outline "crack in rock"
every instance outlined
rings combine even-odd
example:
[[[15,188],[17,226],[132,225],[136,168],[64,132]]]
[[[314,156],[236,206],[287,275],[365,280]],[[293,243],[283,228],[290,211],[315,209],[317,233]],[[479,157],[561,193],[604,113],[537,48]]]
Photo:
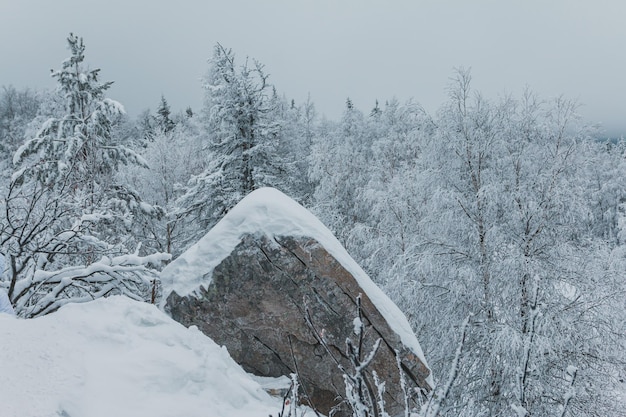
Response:
[[[166,309],[174,319],[188,326],[193,324],[219,344],[226,346],[232,357],[246,370],[262,376],[281,376],[294,372],[296,363],[311,405],[326,415],[339,403],[345,394],[345,385],[335,359],[346,369],[352,369],[344,351],[347,337],[355,340],[353,319],[356,315],[356,297],[362,293],[362,315],[365,326],[363,352],[368,352],[379,337],[383,341],[367,372],[375,371],[386,383],[385,402],[390,415],[401,413],[404,406],[395,354],[399,351],[403,371],[408,375],[407,381],[429,391],[425,380],[429,373],[428,369],[402,345],[400,338],[391,328],[352,275],[316,241],[309,238],[284,236],[271,238],[263,235],[243,235],[240,243],[213,271],[208,288],[185,297],[172,293],[167,297]],[[350,415],[344,405],[335,416],[341,417]],[[326,341],[331,354],[319,344],[320,338]],[[318,334],[306,322],[305,316],[310,317]]]

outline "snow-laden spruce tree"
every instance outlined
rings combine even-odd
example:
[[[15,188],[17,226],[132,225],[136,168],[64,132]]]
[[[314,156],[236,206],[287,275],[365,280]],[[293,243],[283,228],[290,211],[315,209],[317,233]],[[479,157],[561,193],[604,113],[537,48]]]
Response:
[[[170,107],[165,97],[162,94],[160,103],[157,109],[155,118],[157,129],[165,133],[169,133],[177,125],[171,118],[171,112]]]
[[[278,186],[282,163],[275,152],[280,125],[275,118],[269,94],[272,90],[267,82],[268,75],[264,71],[263,65],[256,61],[251,64],[247,61],[240,67],[236,66],[234,52],[216,44],[205,83],[205,103],[203,111],[207,138],[207,147],[206,151],[207,167],[202,173],[193,177],[188,184],[185,193],[179,200],[180,212],[186,214],[193,225],[199,226],[198,233],[189,235],[193,239],[202,234],[248,193],[263,186]]]
[[[277,136],[275,154],[275,160],[280,162],[279,176],[273,184],[295,200],[304,205],[310,202],[314,189],[307,174],[309,170],[309,157],[314,135],[316,135],[315,129],[316,113],[315,108],[309,97],[304,104],[297,105],[294,99],[290,102],[279,96],[274,89],[271,100],[272,117],[280,127]]]
[[[115,142],[111,135],[112,124],[124,110],[119,103],[105,97],[105,93],[112,83],[99,81],[99,69],[89,70],[83,65],[85,48],[82,39],[71,34],[67,39],[71,56],[63,62],[61,69],[52,73],[58,84],[58,91],[66,103],[61,116],[48,118],[33,138],[27,139],[14,155],[15,171],[12,176],[4,205],[0,244],[9,262],[5,277],[10,297],[20,315],[30,317],[46,314],[69,302],[81,302],[108,295],[122,293],[136,299],[149,298],[150,284],[157,276],[147,267],[149,263],[157,264],[166,257],[160,254],[142,257],[135,253],[136,243],[130,232],[136,217],[155,215],[157,209],[142,202],[136,193],[116,181],[115,175],[120,164],[144,164],[143,160],[130,150]]]

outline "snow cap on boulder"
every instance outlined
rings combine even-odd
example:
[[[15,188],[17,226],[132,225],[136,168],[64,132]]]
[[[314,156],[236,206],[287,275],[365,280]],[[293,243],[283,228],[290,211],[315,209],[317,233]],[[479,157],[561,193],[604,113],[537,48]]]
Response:
[[[311,213],[281,192],[270,188],[263,188],[250,193],[198,242],[164,269],[161,276],[164,290],[164,308],[177,320],[186,325],[194,325],[217,342],[226,346],[234,359],[248,371],[258,375],[275,377],[295,372],[296,363],[309,396],[315,397],[320,411],[329,411],[337,395],[342,395],[343,381],[340,374],[329,377],[330,372],[336,374],[335,362],[320,351],[319,338],[306,323],[305,316],[309,316],[330,346],[344,352],[346,337],[354,337],[355,300],[361,293],[367,341],[372,345],[378,337],[385,341],[373,367],[381,378],[390,378],[388,404],[402,403],[390,385],[397,385],[398,372],[394,355],[399,352],[403,368],[413,382],[427,391],[433,384],[421,347],[404,314],[370,279],[327,228]]]
[[[349,254],[328,228],[312,213],[283,193],[273,188],[266,187],[254,191],[244,198],[217,224],[200,240],[163,270],[161,274],[164,299],[173,291],[180,296],[186,296],[202,287],[207,288],[211,282],[213,269],[232,252],[245,234],[262,234],[271,238],[279,236],[308,237],[315,239],[351,273],[393,329],[401,338],[404,345],[414,351],[421,361],[426,364],[422,349],[404,314],[370,278]]]

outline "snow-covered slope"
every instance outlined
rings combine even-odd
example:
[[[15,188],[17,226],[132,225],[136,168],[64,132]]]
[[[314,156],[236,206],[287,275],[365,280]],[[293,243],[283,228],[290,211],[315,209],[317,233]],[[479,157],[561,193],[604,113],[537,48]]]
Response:
[[[67,305],[57,312],[41,318],[22,321],[0,313],[0,416],[5,417],[212,417],[253,417],[276,415],[280,408],[280,401],[269,397],[230,357],[227,352],[194,328],[187,329],[151,305],[134,301],[120,296],[82,304]]]
[[[423,363],[427,364],[418,341],[405,316],[393,302],[379,289],[334,236],[315,216],[299,204],[276,189],[270,188],[262,188],[251,193],[238,204],[212,229],[199,241],[162,271],[161,277],[164,293],[164,299],[173,291],[182,296],[191,294],[201,286],[207,288],[211,281],[211,271],[234,250],[244,234],[264,234],[269,237],[278,236],[309,237],[317,240],[331,254],[353,275],[394,331],[400,336],[404,345],[415,353]],[[433,387],[432,376],[429,381]]]

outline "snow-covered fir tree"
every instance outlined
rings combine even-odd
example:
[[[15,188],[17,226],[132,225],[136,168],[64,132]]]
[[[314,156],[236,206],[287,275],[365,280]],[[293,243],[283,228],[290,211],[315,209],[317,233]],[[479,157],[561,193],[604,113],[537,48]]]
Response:
[[[277,132],[274,160],[280,162],[280,170],[272,184],[275,188],[279,188],[294,199],[302,203],[310,202],[314,191],[308,175],[309,167],[309,159],[313,138],[316,134],[315,125],[316,114],[314,105],[310,99],[301,105],[297,105],[295,100],[288,101],[283,97],[279,97],[274,88],[271,100],[272,118],[281,129]]]
[[[283,170],[282,162],[276,152],[277,138],[281,127],[274,116],[270,94],[272,90],[262,64],[256,61],[245,63],[238,67],[235,63],[235,54],[218,43],[214,48],[213,56],[209,62],[210,66],[204,85],[206,93],[203,114],[206,132],[206,154],[207,167],[202,173],[193,177],[189,182],[185,193],[179,200],[180,212],[185,214],[193,225],[200,228],[190,235],[191,241],[201,235],[248,193],[263,186],[276,185]]]
[[[86,301],[103,296],[122,293],[137,299],[147,299],[150,285],[157,276],[146,266],[150,263],[157,264],[166,257],[158,254],[144,257],[134,253],[138,241],[130,234],[135,218],[155,215],[157,210],[141,200],[138,194],[116,181],[116,172],[122,164],[146,164],[136,153],[116,142],[111,135],[112,125],[124,110],[119,103],[104,96],[112,82],[99,82],[99,69],[87,69],[83,63],[85,47],[81,38],[72,34],[66,39],[72,56],[64,61],[61,69],[52,73],[58,84],[58,91],[64,100],[64,108],[58,110],[59,116],[48,117],[33,138],[27,139],[14,155],[15,171],[12,176],[4,205],[1,234],[2,250],[9,260],[8,292],[20,315],[28,317],[49,313],[67,302]]]
[[[171,112],[170,107],[167,101],[163,95],[161,97],[161,101],[157,109],[155,118],[156,122],[156,126],[158,130],[168,134],[177,124],[171,119]]]

